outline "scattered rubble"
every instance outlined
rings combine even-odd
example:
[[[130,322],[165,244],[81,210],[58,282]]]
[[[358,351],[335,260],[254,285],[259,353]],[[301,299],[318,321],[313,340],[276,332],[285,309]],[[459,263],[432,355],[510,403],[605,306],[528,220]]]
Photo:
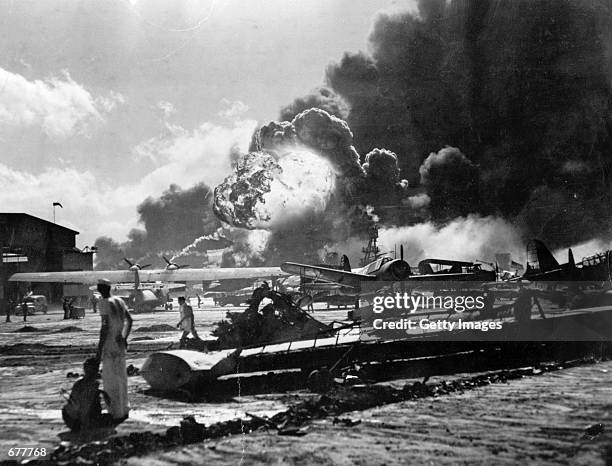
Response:
[[[75,326],[68,326],[57,331],[53,333],[65,333],[80,332],[85,331],[79,327]]]
[[[50,460],[56,464],[107,464],[126,457],[142,455],[152,451],[232,435],[249,433],[255,430],[273,428],[281,435],[305,435],[307,424],[314,420],[334,416],[334,423],[352,427],[359,424],[360,420],[338,418],[343,413],[363,410],[385,404],[430,397],[438,397],[457,392],[461,392],[497,383],[504,383],[511,380],[540,375],[578,365],[595,363],[595,359],[589,358],[572,361],[567,361],[562,364],[552,363],[517,369],[493,371],[469,377],[432,383],[415,382],[405,384],[401,389],[382,384],[337,387],[328,393],[301,402],[284,411],[273,416],[269,419],[249,414],[251,420],[235,419],[206,426],[197,422],[193,416],[186,416],[179,426],[170,427],[165,434],[156,434],[148,431],[110,438],[106,441],[75,445],[62,444],[53,453]],[[595,424],[586,428],[585,435],[597,435],[603,431],[603,424]]]
[[[41,330],[37,328],[32,326],[27,325],[23,327],[15,330],[14,329],[14,333],[24,333],[37,332]]]
[[[140,327],[132,331],[135,332],[167,332],[171,331],[173,332],[177,332],[177,328],[167,324],[156,324],[146,327]]]

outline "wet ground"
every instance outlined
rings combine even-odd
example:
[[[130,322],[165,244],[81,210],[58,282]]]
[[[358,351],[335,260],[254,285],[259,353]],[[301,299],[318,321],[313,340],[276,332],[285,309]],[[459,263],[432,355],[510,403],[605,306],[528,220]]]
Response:
[[[307,434],[299,437],[278,435],[273,428],[166,450],[124,460],[121,464],[138,465],[236,464],[333,465],[460,464],[546,464],[601,465],[612,464],[612,361],[578,366],[538,375],[527,376],[505,382],[486,384],[473,389],[430,396],[412,401],[402,401],[368,409],[344,413],[338,417],[330,416],[308,423]]]
[[[162,442],[152,446],[148,455],[129,456],[118,461],[130,464],[471,464],[612,464],[612,362],[597,362],[545,373],[482,384],[469,389],[437,392],[412,400],[402,400],[375,407],[371,404],[357,410],[316,417],[304,424],[308,432],[303,437],[281,436],[273,429],[261,428],[247,435],[237,435],[171,448]],[[45,315],[29,316],[26,325],[38,331],[21,332],[25,324],[18,316],[9,324],[0,322],[0,422],[3,428],[0,438],[0,460],[7,460],[10,447],[45,447],[50,452],[63,441],[78,442],[63,425],[60,410],[64,402],[60,390],[69,390],[76,379],[66,377],[68,372],[81,373],[82,360],[94,353],[100,316],[87,312],[85,319],[63,321],[60,309]],[[147,383],[139,376],[129,377],[130,418],[117,429],[116,436],[124,439],[146,431],[166,437],[169,426],[178,426],[184,416],[192,415],[197,422],[208,425],[237,418],[248,419],[247,413],[270,417],[307,400],[319,400],[318,396],[304,391],[250,396],[238,396],[228,401],[213,403],[160,398],[147,393]],[[135,315],[127,363],[140,367],[149,352],[175,345],[181,332],[171,329],[179,318],[176,311]],[[210,306],[196,311],[196,320],[201,337],[206,338],[216,322],[229,311]],[[325,322],[343,319],[347,311],[321,311],[314,315]],[[606,427],[594,436],[585,436],[585,427],[600,424]],[[401,390],[405,380],[389,383]],[[439,384],[442,378],[432,378],[428,384]],[[106,432],[100,435],[100,441],[109,436]]]
[[[69,372],[81,374],[83,361],[95,353],[100,323],[99,315],[88,310],[84,319],[63,321],[63,310],[53,308],[49,313],[29,316],[26,323],[21,316],[11,316],[12,323],[5,323],[2,315],[0,322],[0,424],[3,430],[0,440],[0,461],[8,458],[8,451],[13,447],[33,447],[53,449],[64,439],[71,440],[61,418],[61,408],[65,402],[61,390],[70,390],[76,379],[66,377]],[[147,394],[148,385],[141,376],[129,377],[130,418],[117,429],[118,435],[143,430],[164,432],[169,426],[177,425],[184,415],[194,415],[199,422],[210,423],[244,416],[245,411],[267,416],[283,410],[297,397],[292,394],[244,396],[236,397],[231,402],[215,403],[195,403],[161,398]],[[149,352],[168,348],[171,344],[176,348],[181,332],[175,329],[178,318],[178,311],[162,311],[154,313],[133,314],[134,321],[126,363],[141,367]],[[215,323],[222,319],[227,311],[239,309],[230,307],[218,308],[209,303],[199,309],[193,301],[196,322],[201,338],[209,338]],[[346,317],[346,311],[321,311],[315,313],[316,317],[327,322]]]

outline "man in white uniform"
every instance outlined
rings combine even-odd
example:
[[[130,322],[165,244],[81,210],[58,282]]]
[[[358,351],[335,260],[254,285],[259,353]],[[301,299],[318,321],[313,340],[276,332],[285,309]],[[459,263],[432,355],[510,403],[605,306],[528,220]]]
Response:
[[[179,348],[183,348],[186,344],[188,335],[192,333],[197,340],[201,340],[197,333],[195,326],[193,310],[191,306],[187,304],[184,297],[178,297],[180,319],[176,327],[184,331],[180,340],[180,344]]]
[[[127,377],[126,360],[127,338],[132,328],[132,318],[123,300],[110,295],[111,283],[106,279],[99,279],[97,289],[101,296],[98,307],[102,322],[98,349],[96,358],[102,362],[102,376],[103,388],[110,400],[109,412],[115,423],[119,423],[127,419],[129,412],[127,389]]]

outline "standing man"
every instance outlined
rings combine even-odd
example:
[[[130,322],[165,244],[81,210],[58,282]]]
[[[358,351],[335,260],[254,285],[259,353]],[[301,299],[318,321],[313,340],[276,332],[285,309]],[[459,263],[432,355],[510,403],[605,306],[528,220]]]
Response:
[[[110,400],[109,411],[116,425],[128,418],[129,410],[127,387],[128,382],[127,377],[126,359],[127,339],[130,333],[132,325],[132,318],[123,300],[110,295],[111,283],[106,279],[99,279],[97,289],[101,296],[98,307],[102,322],[101,326],[99,343],[96,358],[102,362],[102,376],[103,388]]]
[[[66,320],[70,318],[70,313],[69,298],[64,296],[63,301],[64,320]]]
[[[23,314],[23,321],[25,322],[27,321],[28,309],[27,302],[26,304],[25,298],[24,298],[21,303],[21,310]]]
[[[178,300],[179,305],[180,319],[176,327],[184,330],[180,340],[180,344],[179,348],[183,348],[187,340],[188,335],[192,333],[196,339],[200,340],[200,339],[195,328],[194,317],[193,311],[192,307],[185,302],[185,297],[179,297]]]

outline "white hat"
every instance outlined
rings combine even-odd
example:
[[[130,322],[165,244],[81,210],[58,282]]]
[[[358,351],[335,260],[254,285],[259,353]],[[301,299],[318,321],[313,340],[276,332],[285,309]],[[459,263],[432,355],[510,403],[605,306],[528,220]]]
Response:
[[[98,279],[98,285],[105,285],[110,287],[111,285],[111,281],[105,278],[100,278],[102,279]]]

